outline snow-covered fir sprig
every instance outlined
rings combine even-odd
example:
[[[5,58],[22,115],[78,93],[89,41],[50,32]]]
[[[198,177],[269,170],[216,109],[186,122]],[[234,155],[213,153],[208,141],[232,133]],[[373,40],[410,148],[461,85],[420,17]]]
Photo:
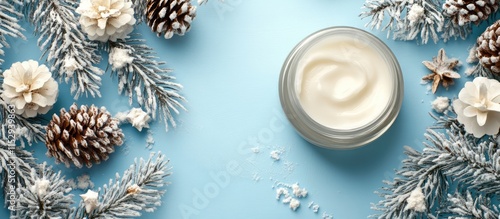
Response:
[[[109,43],[110,57],[109,62],[112,69],[112,74],[118,77],[119,93],[123,93],[129,97],[130,105],[133,102],[134,96],[138,104],[144,108],[146,112],[151,113],[153,119],[162,118],[165,125],[167,131],[170,123],[174,128],[176,125],[173,114],[179,114],[179,109],[186,110],[182,103],[186,99],[178,93],[183,87],[179,84],[172,81],[176,78],[170,75],[171,69],[162,67],[165,63],[157,60],[152,48],[146,45],[144,40],[137,38],[137,34],[127,39]]]
[[[480,195],[475,198],[469,190],[464,192],[457,192],[453,194],[448,194],[448,199],[452,204],[446,209],[445,209],[443,214],[445,214],[450,218],[483,218],[487,219],[492,218],[498,218],[498,215],[500,215],[499,207],[493,204],[491,198]]]
[[[498,80],[500,80],[500,75],[495,74],[491,72],[491,71],[480,64],[481,63],[475,62],[471,67],[466,70],[466,75],[474,77],[483,77],[490,78]]]
[[[453,22],[447,17],[443,15],[441,7],[444,1],[436,0],[367,0],[363,7],[363,11],[360,15],[361,18],[372,17],[366,26],[376,29],[387,31],[388,38],[392,34],[394,39],[399,40],[415,40],[420,39],[422,44],[426,44],[431,38],[435,43],[441,39],[445,41],[451,38],[465,38],[471,33],[471,24],[469,23],[463,25],[459,25]]]
[[[46,59],[55,78],[64,79],[68,84],[71,80],[71,91],[76,100],[82,95],[100,96],[101,75],[105,72],[95,66],[101,59],[97,51],[97,45],[94,41],[89,41],[79,28],[78,18],[75,16],[75,12],[77,1],[73,0],[27,0],[23,7],[29,21],[34,27],[35,34],[39,35],[38,45],[42,49],[43,55]]]
[[[17,193],[19,196],[16,202],[17,203],[16,207],[15,216],[10,218],[17,218],[21,219],[26,218],[62,218],[70,212],[72,203],[74,203],[72,194],[68,193],[72,190],[68,186],[63,176],[61,176],[61,172],[54,172],[45,162],[39,165],[38,170],[32,169],[29,182],[24,186],[17,189]]]
[[[8,134],[13,135],[16,141],[19,140],[21,147],[25,147],[25,141],[29,146],[34,142],[44,141],[45,137],[45,126],[41,124],[41,120],[39,117],[29,118],[24,118],[23,116],[15,114],[14,106],[6,104],[0,96],[0,119],[1,123],[0,128],[1,136],[8,136]],[[4,79],[3,75],[0,75],[0,84],[2,84]],[[3,89],[0,85],[0,94],[3,93]]]
[[[440,215],[455,209],[452,213],[463,217],[468,215],[459,211],[463,203],[457,202],[455,192],[449,190],[452,184],[460,192],[470,191],[472,203],[484,203],[484,197],[494,197],[500,194],[500,152],[497,140],[493,137],[482,139],[475,138],[469,134],[464,134],[463,127],[452,125],[444,134],[430,128],[425,135],[428,141],[424,143],[423,152],[419,152],[409,147],[405,148],[405,152],[408,156],[403,162],[403,166],[396,173],[395,181],[385,181],[386,186],[379,193],[383,199],[372,208],[382,212],[375,218],[412,218],[419,217],[436,218]],[[421,185],[425,197],[426,211],[418,211],[407,207],[409,203],[408,199],[410,194]]]
[[[9,43],[8,45],[6,36],[17,38],[26,39],[22,32],[24,29],[20,26],[19,21],[23,14],[17,11],[15,5],[19,6],[23,3],[19,0],[5,0],[0,2],[0,55],[4,55],[3,47],[9,47]],[[0,64],[3,63],[3,59],[0,59]]]
[[[141,211],[152,212],[161,204],[161,197],[166,191],[164,187],[169,183],[164,179],[171,174],[170,169],[167,165],[169,161],[165,157],[165,155],[152,153],[148,160],[140,159],[135,161],[124,173],[122,177],[117,174],[114,183],[111,179],[108,185],[104,185],[102,189],[98,188],[98,203],[92,211],[88,212],[85,210],[86,204],[81,200],[79,207],[73,211],[69,218],[128,218],[141,216]]]
[[[15,145],[13,141],[8,139],[8,136],[2,136],[0,139],[0,174],[2,189],[3,187],[4,197],[10,197],[10,195],[15,194],[18,187],[24,186],[31,181],[31,171],[36,168],[36,164],[33,155],[29,152]],[[8,205],[11,210],[15,207],[9,203]],[[5,198],[6,205],[10,198]]]
[[[148,0],[134,0],[133,2],[133,6],[135,13],[135,17],[137,21],[137,25],[138,24],[146,20],[146,13],[141,13],[146,11],[147,1]]]

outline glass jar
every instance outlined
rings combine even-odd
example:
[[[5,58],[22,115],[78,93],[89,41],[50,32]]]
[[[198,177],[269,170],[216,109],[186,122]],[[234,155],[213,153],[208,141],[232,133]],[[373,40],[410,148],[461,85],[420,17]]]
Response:
[[[365,145],[373,141],[383,134],[394,122],[400,110],[404,94],[404,84],[401,69],[396,58],[390,49],[379,39],[373,35],[363,30],[351,27],[331,27],[313,33],[300,42],[290,53],[284,63],[281,71],[279,85],[279,94],[282,107],[288,119],[302,137],[311,143],[323,147],[333,149],[350,149]],[[375,55],[384,62],[384,68],[381,73],[387,78],[385,87],[388,87],[388,97],[385,102],[375,103],[381,107],[380,111],[364,124],[355,127],[339,128],[323,124],[318,118],[314,119],[302,105],[299,94],[304,88],[308,89],[310,86],[302,86],[303,81],[311,81],[297,78],[305,76],[298,75],[302,69],[298,70],[300,62],[310,50],[324,41],[339,38],[355,42],[350,44],[340,44],[344,51],[338,51],[325,45],[325,49],[333,49],[330,54],[338,54],[349,51],[349,45],[357,46],[361,45],[368,50],[372,50]],[[368,70],[363,74],[381,74],[367,66],[361,66],[358,68]],[[335,116],[339,116],[339,120],[343,120],[342,114],[347,112],[328,112]],[[373,89],[362,94],[370,95],[378,91]],[[367,83],[376,83],[376,80],[367,80]],[[326,80],[336,80],[334,75]],[[349,77],[350,72],[340,73]],[[339,66],[323,68],[324,69],[333,69]],[[358,52],[362,59],[364,52]],[[322,107],[320,102],[317,106],[313,105],[312,107]],[[357,59],[350,62],[359,63]],[[377,77],[377,75],[369,75],[369,77]],[[369,108],[366,113],[372,113]],[[362,96],[359,98],[371,98]],[[339,82],[327,84],[331,85]],[[342,89],[351,89],[347,87]]]

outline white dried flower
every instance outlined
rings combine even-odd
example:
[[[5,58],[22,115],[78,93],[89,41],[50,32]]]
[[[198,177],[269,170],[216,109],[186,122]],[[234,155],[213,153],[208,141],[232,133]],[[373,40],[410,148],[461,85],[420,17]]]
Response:
[[[464,125],[466,131],[478,138],[484,136],[485,134],[492,135],[499,133],[500,123],[500,83],[496,80],[483,77],[477,77],[471,82],[466,82],[463,89],[459,92],[458,99],[453,102],[453,106],[457,116],[457,120]]]
[[[114,47],[113,47],[110,52],[109,57],[109,62],[111,65],[113,70],[115,70],[120,69],[124,67],[128,64],[131,64],[134,59],[134,57],[130,56],[131,52],[129,49],[125,49]]]
[[[98,199],[98,193],[91,190],[88,190],[85,194],[81,194],[80,196],[83,200],[85,205],[86,212],[89,213],[93,211],[98,205],[99,204]]]
[[[140,131],[142,131],[143,128],[149,128],[149,123],[151,119],[151,117],[145,112],[140,108],[133,108],[127,115],[127,119],[132,125],[134,127]]]
[[[2,99],[8,104],[11,104],[15,106],[16,113],[25,117],[34,117],[38,114],[44,114],[48,112],[56,101],[58,93],[58,83],[53,78],[48,68],[44,65],[39,65],[35,60],[31,60],[27,61],[14,63],[11,67],[3,73],[4,79],[2,86],[4,91],[1,95]]]
[[[89,39],[104,42],[109,40],[114,41],[126,38],[133,30],[133,26],[137,20],[134,17],[134,12],[131,1],[127,0],[82,0],[76,11],[81,16],[79,21],[84,32],[88,34]]]
[[[425,196],[423,193],[421,188],[417,186],[410,194],[406,201],[407,201],[407,205],[405,208],[405,210],[413,210],[419,212],[425,212],[427,208],[426,205]]]

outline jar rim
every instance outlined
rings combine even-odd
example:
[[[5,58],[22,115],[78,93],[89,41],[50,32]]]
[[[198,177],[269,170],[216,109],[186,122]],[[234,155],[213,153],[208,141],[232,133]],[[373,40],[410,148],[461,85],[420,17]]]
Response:
[[[314,144],[322,147],[343,149],[360,147],[369,143],[382,135],[392,124],[399,113],[402,103],[404,88],[403,78],[400,66],[395,56],[388,46],[378,38],[367,31],[352,27],[346,26],[333,26],[315,32],[311,34],[298,43],[291,51],[285,60],[280,73],[279,90],[281,105],[288,119],[303,138]],[[377,117],[368,123],[361,126],[350,129],[337,129],[326,126],[316,121],[307,114],[301,105],[298,99],[295,88],[295,70],[297,63],[305,52],[316,43],[326,37],[330,37],[332,35],[343,36],[347,36],[358,39],[366,45],[371,47],[381,54],[389,68],[393,83],[393,89],[391,97],[382,111]]]

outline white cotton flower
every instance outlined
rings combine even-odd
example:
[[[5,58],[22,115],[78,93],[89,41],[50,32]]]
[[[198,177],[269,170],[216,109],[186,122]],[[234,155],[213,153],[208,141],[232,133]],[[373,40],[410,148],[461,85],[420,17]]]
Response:
[[[125,49],[114,47],[113,47],[110,52],[109,57],[109,62],[111,65],[113,70],[115,70],[120,69],[124,67],[128,64],[131,64],[134,59],[134,57],[130,56],[131,52],[129,49]]]
[[[425,196],[423,193],[421,188],[417,186],[410,194],[406,201],[407,203],[407,207],[406,205],[405,210],[413,210],[419,212],[425,212],[427,208],[426,205]]]
[[[410,9],[408,13],[408,20],[410,21],[410,25],[412,25],[420,20],[423,16],[425,11],[423,7],[418,4],[413,4]]]
[[[104,42],[109,40],[114,41],[118,39],[123,39],[127,37],[127,35],[133,31],[133,26],[136,22],[134,16],[134,12],[131,1],[127,0],[82,0],[79,6],[76,10],[77,13],[81,15],[79,22],[80,22],[83,31],[88,34],[89,39]]]
[[[82,198],[85,205],[86,212],[89,213],[93,211],[98,205],[99,204],[98,199],[98,193],[91,190],[88,190],[85,194],[81,194],[80,197]]]
[[[458,99],[453,102],[453,106],[457,116],[457,120],[464,125],[466,131],[472,134],[477,138],[484,136],[485,134],[492,135],[499,133],[500,123],[500,83],[496,80],[483,77],[477,77],[471,82],[466,82],[463,89],[459,92]]]
[[[48,68],[44,65],[39,65],[37,61],[30,60],[23,62],[16,62],[11,67],[3,73],[4,79],[2,86],[4,91],[1,95],[2,99],[8,104],[14,105],[17,114],[27,117],[34,117],[38,114],[45,114],[50,110],[56,101],[58,93],[58,83],[53,78]]]
[[[149,115],[140,108],[134,108],[128,113],[127,118],[127,119],[132,125],[134,127],[140,131],[142,131],[143,128],[149,128],[149,123],[151,119]]]

